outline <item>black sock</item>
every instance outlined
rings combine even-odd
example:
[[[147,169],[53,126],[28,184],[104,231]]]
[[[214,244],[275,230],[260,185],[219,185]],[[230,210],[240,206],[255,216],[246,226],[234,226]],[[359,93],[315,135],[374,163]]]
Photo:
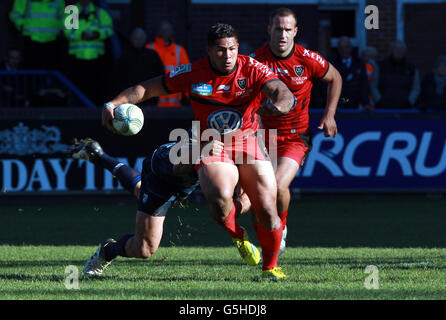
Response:
[[[137,183],[141,180],[141,176],[139,172],[120,162],[115,158],[112,157],[105,153],[97,160],[97,164],[103,167],[111,172],[118,180],[125,189],[132,194],[134,193],[134,188]]]
[[[125,252],[125,247],[126,243],[130,238],[134,236],[134,234],[126,234],[114,243],[110,243],[106,246],[104,247],[105,259],[106,261],[110,261],[114,259],[118,256],[128,257],[127,256]]]

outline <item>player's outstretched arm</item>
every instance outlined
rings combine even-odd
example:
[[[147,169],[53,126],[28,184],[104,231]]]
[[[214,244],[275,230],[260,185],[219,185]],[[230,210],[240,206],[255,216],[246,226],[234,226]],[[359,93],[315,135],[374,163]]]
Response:
[[[102,115],[102,123],[105,127],[115,133],[115,131],[112,125],[112,121],[114,117],[113,110],[118,106],[126,103],[137,104],[148,99],[168,94],[164,86],[163,81],[163,76],[160,76],[147,80],[124,90],[115,98],[104,105]]]
[[[265,115],[274,115],[279,116],[288,113],[295,105],[296,101],[294,96],[288,88],[283,82],[278,79],[274,79],[265,83],[262,88],[262,92],[267,96],[266,102],[260,105],[260,114]]]
[[[318,129],[324,130],[324,135],[327,137],[333,136],[334,138],[338,133],[337,126],[335,119],[335,115],[342,88],[342,78],[337,69],[333,65],[329,64],[329,69],[326,74],[321,80],[328,83],[327,96],[327,101],[325,111],[321,119]]]

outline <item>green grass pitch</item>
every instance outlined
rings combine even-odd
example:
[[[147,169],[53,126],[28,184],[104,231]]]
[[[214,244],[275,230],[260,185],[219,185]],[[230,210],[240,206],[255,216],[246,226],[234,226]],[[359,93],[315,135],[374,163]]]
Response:
[[[186,209],[174,208],[169,212],[160,249],[148,260],[117,258],[101,277],[93,279],[80,278],[77,289],[71,280],[75,269],[81,273],[86,260],[95,251],[99,243],[109,237],[117,238],[121,235],[133,231],[136,205],[130,197],[36,198],[27,199],[3,198],[0,207],[0,299],[146,299],[155,300],[190,299],[244,300],[269,299],[288,300],[315,299],[446,299],[446,226],[445,199],[440,197],[430,198],[423,196],[306,196],[293,202],[289,216],[287,249],[278,261],[289,277],[282,282],[257,281],[262,267],[251,267],[244,264],[229,238],[211,219],[204,204],[190,204]],[[253,242],[258,244],[247,216],[241,216],[240,223],[246,226]],[[377,277],[375,289],[366,288],[372,275]],[[376,266],[377,274],[366,273],[366,266]]]

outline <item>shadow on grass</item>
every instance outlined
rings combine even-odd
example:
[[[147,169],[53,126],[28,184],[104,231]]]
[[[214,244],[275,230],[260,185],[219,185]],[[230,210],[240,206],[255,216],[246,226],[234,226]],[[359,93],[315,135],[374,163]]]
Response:
[[[446,239],[444,235],[446,199],[441,198],[435,199],[411,195],[367,198],[363,195],[354,195],[350,197],[340,196],[333,197],[321,196],[292,202],[288,216],[288,232],[287,245],[305,247],[393,247],[397,248],[414,247],[425,248],[446,247]],[[0,244],[21,245],[96,245],[110,237],[118,238],[129,232],[133,232],[136,206],[133,202],[121,204],[112,199],[91,198],[86,204],[75,198],[61,203],[50,201],[37,204],[20,205],[11,204],[2,206],[0,217]],[[207,205],[198,204],[186,209],[170,208],[164,227],[164,235],[161,243],[161,247],[180,246],[224,246],[231,245],[231,239],[210,217]],[[238,222],[245,227],[254,243],[258,244],[251,222],[250,214],[240,216]]]
[[[221,300],[238,298],[243,297],[243,299],[292,300],[319,299],[323,300],[340,299],[444,299],[446,290],[434,289],[435,290],[417,289],[397,289],[393,290],[387,289],[372,290],[360,289],[333,289],[329,288],[307,289],[296,288],[294,289],[280,290],[270,286],[268,290],[228,289],[219,290],[194,288],[190,289],[181,288],[181,289],[150,288],[144,289],[133,288],[117,289],[82,289],[82,283],[79,290],[55,289],[45,290],[44,293],[36,291],[24,290],[4,290],[1,296],[16,296],[25,297],[31,295],[37,299],[55,298],[60,299],[64,298],[73,299],[141,299],[149,300],[153,299],[168,300],[182,299],[193,300],[198,299],[211,300],[215,299]]]

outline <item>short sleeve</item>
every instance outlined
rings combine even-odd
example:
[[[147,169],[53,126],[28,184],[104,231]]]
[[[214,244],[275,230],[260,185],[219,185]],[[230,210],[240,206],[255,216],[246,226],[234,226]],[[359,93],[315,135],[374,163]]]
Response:
[[[164,76],[163,84],[167,92],[171,93],[182,92],[188,92],[191,82],[191,64],[184,64],[175,68],[169,73]]]
[[[327,60],[316,52],[311,52],[311,53],[307,58],[307,62],[310,68],[311,73],[311,77],[318,79],[319,79],[323,78],[326,74],[329,68],[329,64]]]
[[[276,75],[272,71],[269,67],[256,60],[251,57],[249,57],[249,63],[254,72],[251,73],[254,81],[252,82],[256,84],[256,88],[259,92],[260,91],[263,85],[267,82],[274,79],[278,79]]]

